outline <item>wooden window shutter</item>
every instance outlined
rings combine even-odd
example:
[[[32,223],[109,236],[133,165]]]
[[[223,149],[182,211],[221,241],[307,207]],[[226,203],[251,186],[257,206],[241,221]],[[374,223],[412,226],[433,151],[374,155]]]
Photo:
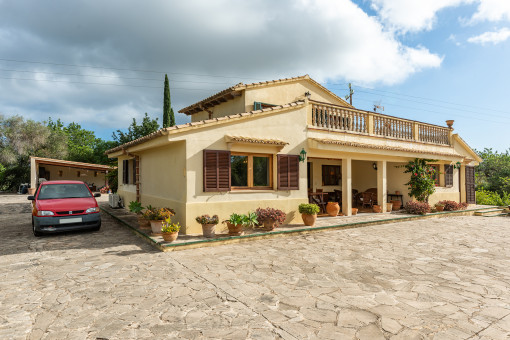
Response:
[[[134,158],[132,162],[132,171],[133,169],[132,178],[132,183],[135,184],[136,184],[136,158]]]
[[[466,202],[469,204],[476,204],[475,180],[475,170],[473,166],[466,166],[465,169],[466,198]]]
[[[279,190],[299,190],[299,155],[278,155],[277,158],[277,184]]]
[[[230,155],[230,151],[214,150],[203,150],[203,186],[204,192],[225,191],[230,191],[231,187],[231,178]]]
[[[129,161],[127,160],[123,160],[123,173],[122,182],[123,184],[127,184],[128,182],[128,171]]]
[[[445,182],[445,186],[448,187],[452,187],[453,185],[453,165],[446,165],[444,166]]]

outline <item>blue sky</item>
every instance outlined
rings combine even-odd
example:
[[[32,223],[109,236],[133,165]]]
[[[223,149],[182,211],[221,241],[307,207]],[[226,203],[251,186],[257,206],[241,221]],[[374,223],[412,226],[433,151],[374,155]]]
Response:
[[[346,94],[349,81],[354,85],[354,106],[372,111],[374,103],[384,106],[386,114],[443,125],[446,119],[455,119],[454,129],[475,149],[491,147],[502,152],[510,147],[508,95],[510,70],[510,1],[494,0],[328,0],[237,1],[233,0],[148,1],[144,2],[112,0],[100,4],[88,1],[36,1],[11,2],[0,0],[0,115],[18,115],[37,120],[61,118],[66,123],[74,121],[107,140],[115,129],[127,129],[132,118],[140,119],[146,111],[151,117],[161,117],[164,73],[169,74],[174,112],[231,85],[308,74],[342,97]],[[177,114],[177,123],[188,122],[187,117]]]

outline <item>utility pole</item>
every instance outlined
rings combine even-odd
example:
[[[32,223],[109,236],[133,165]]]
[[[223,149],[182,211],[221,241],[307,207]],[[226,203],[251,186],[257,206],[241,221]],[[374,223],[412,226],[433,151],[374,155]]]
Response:
[[[352,90],[351,83],[347,84],[349,85],[349,95],[346,95],[345,97],[346,101],[348,98],[351,106],[352,104],[352,95],[354,94],[354,90]]]

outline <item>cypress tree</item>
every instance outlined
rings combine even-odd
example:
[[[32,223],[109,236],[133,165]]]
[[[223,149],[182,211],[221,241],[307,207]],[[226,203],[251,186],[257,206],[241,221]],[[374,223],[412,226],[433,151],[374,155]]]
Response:
[[[174,126],[175,124],[175,118],[173,110],[171,107],[171,102],[169,84],[168,78],[166,74],[165,73],[164,92],[164,97],[163,118],[163,126],[164,128]]]

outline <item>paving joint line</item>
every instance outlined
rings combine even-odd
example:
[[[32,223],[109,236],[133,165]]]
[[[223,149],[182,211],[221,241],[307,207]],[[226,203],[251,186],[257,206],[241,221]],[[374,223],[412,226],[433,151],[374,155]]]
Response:
[[[190,271],[198,277],[214,286],[217,289],[222,292],[227,296],[229,296],[236,301],[240,303],[253,312],[262,317],[267,321],[276,329],[278,329],[295,339],[297,340],[298,338],[280,326],[276,325],[265,316],[261,313],[257,311],[250,306],[246,303],[237,298],[223,289],[219,287],[208,279],[204,277],[176,259],[172,257],[172,260],[176,262],[183,267]]]
[[[465,339],[467,340],[471,339],[475,336],[478,336],[479,334],[480,333],[484,331],[496,323],[500,321],[506,317],[510,315],[510,312],[502,317],[496,320],[491,323],[486,327],[477,332],[468,338]]]

